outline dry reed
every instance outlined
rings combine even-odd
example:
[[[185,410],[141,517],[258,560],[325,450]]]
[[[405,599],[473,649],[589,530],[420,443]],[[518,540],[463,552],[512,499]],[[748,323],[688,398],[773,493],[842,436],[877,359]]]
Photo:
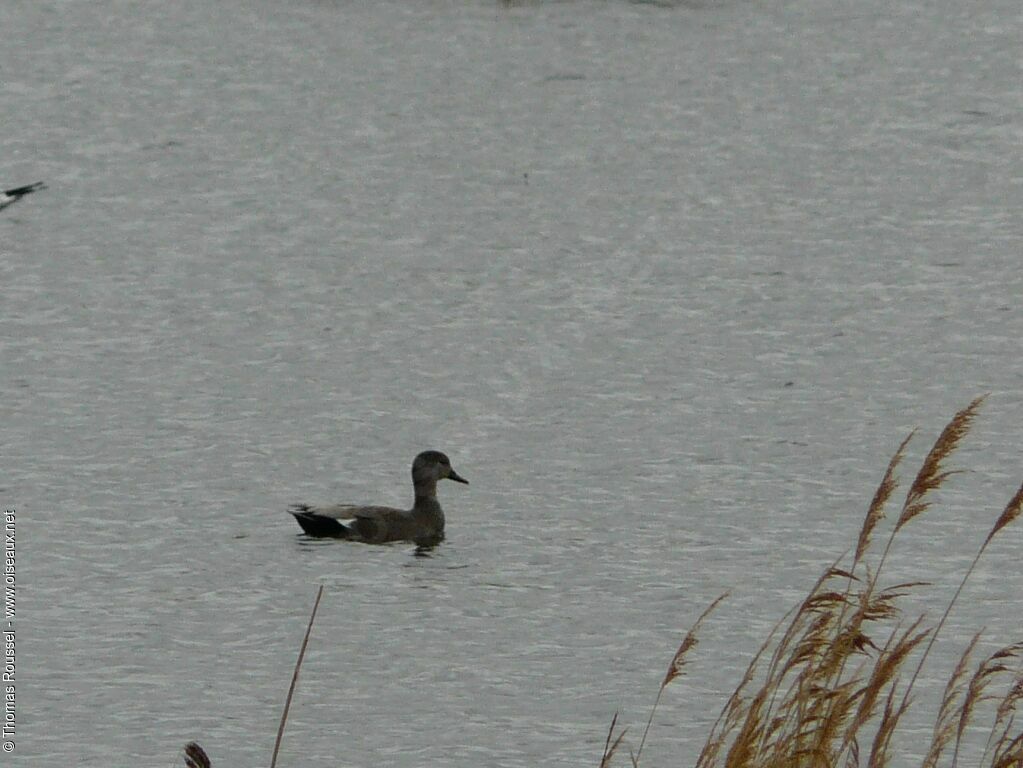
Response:
[[[616,737],[614,734],[618,718],[618,713],[615,713],[609,727],[600,764],[600,768],[608,768],[612,763],[614,756],[625,737],[626,730],[624,728]]]
[[[323,591],[322,583],[318,589],[316,597],[295,667],[279,725],[270,766],[275,768],[279,751],[287,721],[291,703],[315,618]]]
[[[279,725],[270,764],[271,768],[275,768],[291,704],[311,632],[324,588],[321,584],[318,589],[300,650],[293,673]],[[187,768],[211,768],[211,762],[208,756],[201,746],[195,742],[189,742],[184,749],[184,760]]]
[[[885,587],[880,580],[895,536],[910,522],[928,511],[932,493],[957,471],[945,465],[968,432],[984,399],[980,396],[955,415],[932,446],[910,486],[884,550],[873,565],[868,562],[873,536],[899,483],[895,474],[913,434],[900,443],[866,512],[849,568],[839,567],[842,557],[824,571],[802,602],[779,621],[754,656],[736,689],[726,702],[697,758],[696,768],[857,768],[861,765],[879,768],[893,764],[894,743],[903,717],[911,707],[917,678],[965,585],[993,537],[1020,517],[1023,507],[1023,485],[1009,501],[982,543],[940,619],[931,625],[922,615],[909,622],[901,617],[903,599],[924,585],[917,581]],[[980,705],[995,709],[984,754],[974,756],[970,764],[998,768],[1023,768],[1023,734],[1015,719],[1017,706],[1023,699],[1023,643],[1006,646],[975,665],[971,659],[981,637],[979,632],[967,645],[949,679],[939,703],[929,744],[924,745],[923,767],[959,766],[969,726],[978,719]],[[688,639],[704,620],[706,611],[683,641],[659,689],[654,708],[694,643]],[[647,731],[631,760],[637,768]],[[601,768],[607,768],[611,756],[606,748]],[[904,680],[908,664],[913,673]]]

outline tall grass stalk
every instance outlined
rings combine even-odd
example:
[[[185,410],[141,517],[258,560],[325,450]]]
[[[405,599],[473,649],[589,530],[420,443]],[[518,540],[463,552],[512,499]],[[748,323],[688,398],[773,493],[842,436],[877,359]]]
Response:
[[[687,655],[698,643],[697,633],[706,618],[730,593],[726,592],[714,600],[700,615],[690,629],[685,634],[669,665],[665,675],[660,685],[649,715],[640,743],[633,757],[633,763],[638,765],[651,724],[664,690],[672,681],[684,673],[684,668],[687,663]]]
[[[323,591],[324,587],[320,584],[317,593],[292,677],[278,729],[271,761],[271,768],[275,768],[292,700],[312,628]],[[211,762],[208,756],[201,746],[195,742],[189,742],[184,749],[184,760],[187,768],[211,768]]]
[[[322,584],[318,588],[316,597],[292,677],[278,729],[271,761],[270,768],[276,768],[276,763],[286,724],[290,707],[312,628],[324,588]]]

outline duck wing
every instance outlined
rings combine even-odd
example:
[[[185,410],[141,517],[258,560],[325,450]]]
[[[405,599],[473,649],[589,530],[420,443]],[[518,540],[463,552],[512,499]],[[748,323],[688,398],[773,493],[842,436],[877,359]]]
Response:
[[[387,507],[340,504],[329,506],[317,506],[302,504],[292,504],[287,511],[294,516],[299,524],[307,534],[321,537],[352,538],[374,543],[380,543],[409,537],[406,533],[410,516],[407,511]],[[340,520],[351,521],[346,525]]]
[[[357,536],[364,541],[372,543],[381,543],[412,538],[409,534],[411,527],[411,515],[408,511],[385,507],[371,506],[369,507],[355,507],[344,512],[350,521],[348,525]]]
[[[287,511],[295,517],[296,521],[305,533],[310,536],[322,538],[326,537],[335,538],[352,538],[354,531],[335,518],[317,514],[309,505],[290,505]]]
[[[397,520],[409,516],[407,511],[381,506],[362,506],[347,504],[338,504],[326,506],[321,506],[302,504],[292,504],[287,510],[293,514],[298,513],[305,513],[338,520],[350,520],[361,518],[386,521],[387,520]]]
[[[297,504],[292,504],[288,506],[287,511],[294,515],[303,514],[335,519],[335,520],[346,519],[351,519],[355,516],[351,512],[359,507],[349,504],[321,505]]]

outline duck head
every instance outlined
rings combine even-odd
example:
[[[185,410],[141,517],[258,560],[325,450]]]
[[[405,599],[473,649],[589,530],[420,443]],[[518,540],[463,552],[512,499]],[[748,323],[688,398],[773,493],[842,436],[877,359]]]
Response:
[[[467,480],[463,478],[452,468],[449,458],[444,454],[438,451],[425,451],[416,456],[412,466],[413,483],[418,486],[422,484],[435,483],[441,479],[449,479],[464,484],[468,484]]]

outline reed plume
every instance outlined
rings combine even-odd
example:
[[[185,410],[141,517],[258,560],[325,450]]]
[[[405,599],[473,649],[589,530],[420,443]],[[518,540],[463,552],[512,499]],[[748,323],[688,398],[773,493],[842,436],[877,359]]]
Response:
[[[895,472],[903,457],[905,450],[915,433],[915,429],[904,439],[891,459],[880,483],[870,504],[858,539],[854,557],[854,565],[862,560],[871,543],[871,536],[874,530],[884,517],[885,513],[885,506],[898,484]]]
[[[959,411],[946,426],[926,457],[908,492],[899,518],[895,527],[896,532],[930,506],[928,494],[939,487],[947,478],[956,473],[956,470],[944,470],[944,462],[957,448],[960,442],[970,430],[979,408],[987,396],[983,395],[975,399],[965,408]]]
[[[911,521],[921,516],[932,504],[931,494],[957,472],[946,464],[969,431],[985,397],[977,398],[953,416],[928,452],[907,493],[899,515],[879,557],[870,557],[873,535],[884,518],[886,505],[898,487],[897,474],[913,432],[897,448],[869,505],[848,567],[841,567],[842,557],[826,568],[804,598],[782,618],[762,643],[711,729],[697,759],[696,768],[857,768],[861,765],[882,768],[891,764],[902,719],[913,703],[915,682],[951,611],[991,540],[1023,514],[1023,484],[1008,502],[987,535],[940,619],[931,624],[921,615],[907,621],[903,616],[904,602],[927,584],[918,580],[885,586],[880,579],[895,536]],[[976,764],[992,768],[1023,768],[1023,736],[1014,716],[1023,696],[1023,674],[1019,660],[1023,643],[1008,645],[974,665],[972,658],[982,635],[976,634],[963,651],[938,703],[932,734],[921,763],[922,768],[935,768],[949,759],[955,768],[965,747],[965,734],[982,709],[994,707],[993,722],[984,753]],[[638,751],[630,757],[637,767],[651,720],[667,684],[681,673],[696,640],[685,635],[663,679]],[[610,765],[606,747],[602,767]],[[913,670],[907,681],[902,677],[908,667]]]
[[[632,757],[633,764],[637,764],[641,756],[652,721],[664,690],[672,681],[683,674],[687,655],[698,643],[697,633],[707,616],[728,596],[727,591],[714,600],[700,615],[692,626],[685,634],[669,665],[665,675],[660,685],[643,733],[638,749]]]
[[[200,745],[195,742],[189,742],[184,749],[184,759],[187,768],[211,768],[211,763],[209,757]]]

